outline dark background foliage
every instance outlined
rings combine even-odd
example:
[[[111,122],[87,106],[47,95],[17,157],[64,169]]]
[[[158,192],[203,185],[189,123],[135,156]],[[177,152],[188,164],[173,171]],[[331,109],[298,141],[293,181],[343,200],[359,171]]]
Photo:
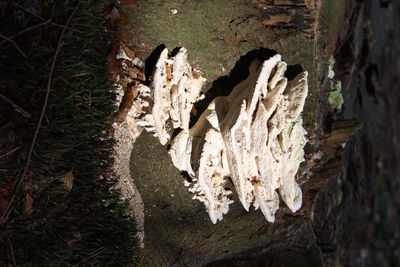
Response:
[[[0,98],[0,212],[3,218],[0,227],[0,265],[16,264],[25,266],[36,265],[67,265],[116,264],[125,266],[136,262],[136,227],[129,216],[128,204],[121,200],[115,187],[116,182],[111,171],[113,142],[111,125],[116,110],[113,89],[108,80],[106,57],[109,48],[106,34],[108,27],[105,21],[105,10],[109,5],[100,1],[1,1],[0,38],[0,94],[32,115],[24,117],[5,101]],[[27,159],[28,152],[44,101],[51,65],[63,27],[78,4],[77,10],[66,29],[55,65],[47,107],[34,149],[28,171],[20,188],[16,185]],[[73,180],[72,190],[65,186],[65,180]],[[7,216],[3,215],[9,205],[11,209]],[[10,205],[9,201],[14,195],[16,201]]]

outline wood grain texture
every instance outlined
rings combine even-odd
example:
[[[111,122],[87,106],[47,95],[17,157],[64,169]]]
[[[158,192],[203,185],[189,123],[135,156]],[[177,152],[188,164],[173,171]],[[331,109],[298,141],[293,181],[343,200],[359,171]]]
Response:
[[[293,29],[302,31],[310,35],[314,32],[316,19],[317,15],[316,10],[316,5],[315,0],[250,0],[256,5],[260,11],[262,24],[267,27],[282,29]]]

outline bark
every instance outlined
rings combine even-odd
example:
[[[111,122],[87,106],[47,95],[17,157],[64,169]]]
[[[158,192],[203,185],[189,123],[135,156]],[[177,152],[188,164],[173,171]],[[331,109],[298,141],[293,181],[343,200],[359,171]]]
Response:
[[[261,11],[262,24],[267,27],[282,28],[289,28],[304,32],[312,36],[315,30],[317,14],[316,16],[317,9],[316,5],[315,0],[252,0],[253,3],[257,4]]]

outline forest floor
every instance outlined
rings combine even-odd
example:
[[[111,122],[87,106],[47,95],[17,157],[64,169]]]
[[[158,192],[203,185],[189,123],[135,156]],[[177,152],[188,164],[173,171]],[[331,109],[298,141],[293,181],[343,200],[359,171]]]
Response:
[[[120,193],[116,188],[117,181],[112,171],[114,141],[112,137],[112,124],[116,114],[115,93],[107,75],[107,56],[110,42],[113,38],[114,28],[106,17],[113,6],[112,1],[53,1],[16,0],[0,2],[0,266],[94,266],[109,265],[126,266],[137,263],[136,226],[130,215],[130,206],[121,199]]]

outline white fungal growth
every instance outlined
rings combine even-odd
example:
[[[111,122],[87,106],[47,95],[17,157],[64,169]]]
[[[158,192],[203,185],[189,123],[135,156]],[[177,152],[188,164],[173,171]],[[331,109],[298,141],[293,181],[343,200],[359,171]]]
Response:
[[[205,80],[201,76],[197,78],[193,78],[193,71],[187,60],[187,52],[185,48],[180,48],[175,57],[168,58],[168,50],[164,49],[161,54],[155,67],[152,79],[153,107],[152,112],[154,120],[154,124],[156,132],[161,144],[165,145],[171,138],[167,123],[172,123],[173,128],[180,128],[187,132],[189,127],[190,113],[194,103],[202,99],[201,88]]]
[[[189,129],[190,114],[194,103],[202,98],[201,90],[204,80],[201,76],[195,78],[188,63],[186,50],[182,47],[175,56],[169,59],[166,48],[161,54],[154,71],[150,88],[153,102],[152,113],[144,116],[138,124],[153,129],[162,144],[171,141],[170,155],[174,164],[179,170],[187,172],[192,179],[184,183],[194,195],[193,199],[197,199],[203,202],[213,223],[221,219],[229,210],[229,205],[234,202],[228,197],[232,192],[227,189],[227,177],[231,178],[234,188],[243,207],[248,211],[251,205],[260,209],[268,221],[273,222],[279,206],[279,194],[288,207],[295,213],[302,205],[302,191],[294,178],[303,159],[303,148],[306,142],[305,136],[306,132],[303,128],[301,114],[308,91],[307,72],[303,72],[290,82],[284,76],[287,66],[278,54],[263,62],[253,61],[249,68],[249,77],[234,87],[229,96],[216,97],[201,115],[193,127]],[[181,129],[177,136],[171,137],[171,128]]]

